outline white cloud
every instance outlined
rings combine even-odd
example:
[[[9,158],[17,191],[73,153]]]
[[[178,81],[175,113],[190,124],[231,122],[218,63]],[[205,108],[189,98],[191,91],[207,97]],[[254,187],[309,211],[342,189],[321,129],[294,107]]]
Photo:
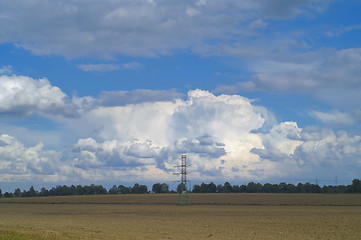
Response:
[[[360,68],[361,60],[361,48],[352,48],[338,51],[335,54],[324,61],[319,68],[316,68],[312,73],[312,77],[315,79],[319,79],[320,85],[324,87],[328,86],[328,88],[361,88],[361,81],[359,76],[361,75],[361,66]]]
[[[270,151],[277,152],[283,154],[289,155],[293,153],[297,146],[301,145],[300,136],[301,129],[298,128],[297,123],[293,122],[284,122],[276,125],[271,129],[269,133],[265,134],[262,138],[262,142],[264,147]],[[271,160],[276,160],[275,158]],[[284,159],[279,159],[282,160]]]
[[[177,99],[162,101],[150,101],[121,106],[110,106],[100,105],[89,111],[85,112],[80,119],[65,119],[65,124],[72,133],[79,136],[92,136],[90,143],[79,152],[75,161],[78,167],[101,166],[155,166],[165,172],[170,171],[178,164],[180,154],[186,153],[191,160],[194,179],[222,177],[236,178],[240,176],[244,177],[252,175],[256,169],[262,167],[258,157],[249,150],[262,145],[260,136],[253,131],[264,126],[266,121],[274,122],[274,120],[265,108],[252,106],[250,99],[235,95],[224,95],[216,96],[206,91],[196,90],[189,92],[187,100]],[[236,167],[239,171],[233,171]]]
[[[133,70],[141,68],[142,66],[140,63],[136,62],[129,62],[127,63],[123,63],[122,68],[123,66],[123,69],[129,70]]]
[[[90,72],[103,72],[119,70],[121,68],[119,65],[113,64],[81,64],[77,66],[77,67],[83,71]]]
[[[307,174],[308,177],[313,176],[316,178],[321,178],[328,179],[341,174],[345,177],[351,178],[358,174],[354,171],[360,166],[361,162],[359,158],[361,151],[361,136],[356,135],[352,136],[343,131],[335,133],[329,129],[322,129],[315,127],[309,127],[302,129],[297,127],[296,123],[281,123],[280,125],[276,125],[269,133],[262,135],[263,148],[255,148],[251,151],[259,156],[265,163],[277,162],[271,166],[275,167],[266,169],[274,175],[285,176],[302,178],[302,174]]]
[[[128,70],[135,70],[141,68],[142,66],[143,65],[138,62],[126,62],[121,65],[117,64],[79,64],[77,67],[83,71],[90,72],[105,72],[121,70],[121,69]]]
[[[260,138],[251,132],[262,127],[268,116],[265,109],[253,106],[249,99],[238,96],[222,95],[216,96],[206,91],[196,90],[189,92],[188,99],[184,100],[178,98],[159,101],[142,101],[116,106],[96,105],[84,112],[79,119],[69,119],[65,118],[61,120],[70,133],[81,138],[71,151],[67,151],[67,159],[72,159],[72,166],[83,169],[104,168],[111,166],[116,168],[121,166],[134,167],[140,166],[147,167],[156,166],[165,173],[172,170],[174,165],[178,164],[179,155],[186,152],[192,160],[192,166],[196,175],[201,176],[217,175],[222,176],[227,174],[232,178],[240,175],[232,170],[233,165],[241,166],[247,163],[257,161],[256,156],[249,152],[251,148],[259,146]]]
[[[346,114],[351,115],[355,110],[359,108],[359,103],[361,100],[361,80],[359,76],[361,76],[361,48],[351,48],[332,52],[323,52],[316,58],[312,57],[312,61],[307,63],[303,61],[291,63],[286,63],[282,61],[260,61],[257,66],[253,64],[248,68],[257,73],[252,76],[250,81],[240,82],[227,86],[220,86],[215,90],[226,90],[229,92],[239,92],[240,89],[251,91],[260,91],[292,93],[307,93],[337,109],[345,114],[337,114],[333,113],[334,117],[330,114],[327,116],[321,113],[313,113],[312,115],[319,119],[332,125],[350,125],[354,123],[354,119]],[[328,56],[323,58],[321,55]]]
[[[259,156],[260,157],[259,161],[263,164],[258,165],[258,169],[263,169],[264,179],[277,178],[285,178],[297,176],[301,178],[303,170],[304,171],[292,157],[293,154],[297,147],[303,143],[300,140],[300,136],[301,130],[295,122],[284,122],[277,125],[274,125],[269,132],[264,134],[258,133],[262,140],[261,148],[256,147],[251,149],[251,152]]]
[[[195,16],[200,14],[200,11],[194,8],[188,7],[187,6],[186,13],[187,15],[191,17]]]
[[[13,66],[4,66],[0,68],[0,75],[7,74],[12,74],[12,70],[13,72],[12,67]]]
[[[257,29],[266,27],[268,24],[261,19],[257,19],[259,20],[256,20],[252,22],[248,25],[248,28],[253,29]]]
[[[356,24],[358,25],[353,25],[345,27],[346,26],[341,27],[338,29],[334,29],[326,32],[326,35],[329,37],[337,37],[343,34],[350,32],[350,31],[359,30],[361,29],[361,24]]]
[[[353,113],[353,114],[358,121],[361,121],[361,109],[356,109]]]
[[[54,174],[57,170],[57,164],[59,164],[59,159],[60,155],[54,151],[47,151],[43,150],[43,143],[40,143],[35,146],[27,148],[20,142],[15,138],[6,134],[2,134],[0,137],[1,144],[0,149],[0,169],[1,175],[5,174],[7,177],[11,174],[18,175],[38,174],[45,175],[50,175]]]
[[[35,0],[30,3],[24,0],[15,2],[9,2],[2,4],[1,21],[9,23],[0,25],[0,43],[9,42],[16,43],[16,46],[29,50],[34,54],[40,55],[55,54],[71,58],[88,56],[100,58],[111,58],[118,54],[123,54],[137,56],[154,56],[168,54],[179,49],[204,49],[209,39],[215,39],[222,44],[236,41],[245,45],[250,43],[241,41],[239,36],[245,36],[249,34],[248,26],[253,22],[254,26],[264,26],[262,22],[255,22],[261,14],[265,18],[290,18],[306,14],[320,8],[320,5],[327,5],[315,0],[307,1],[257,1],[249,0],[239,1],[235,0],[213,1],[179,1],[175,2],[163,1],[144,1],[140,0],[130,1],[120,1],[106,0],[101,2],[91,1],[72,1],[68,0],[59,2]]]
[[[36,80],[28,77],[12,75],[13,76],[4,76],[0,76],[0,114],[11,115],[27,115],[37,112],[56,115],[61,115],[69,117],[73,117],[77,115],[76,109],[66,94],[61,91],[58,87],[52,86],[47,79],[42,79]]]
[[[261,72],[255,75],[254,75],[251,81],[239,84],[244,88],[251,90],[272,90],[288,92],[292,92],[308,90],[349,89],[361,89],[361,81],[359,77],[361,74],[361,48],[354,48],[337,51],[327,58],[319,61],[314,60],[313,64],[307,63],[308,64],[299,63],[288,64],[266,62],[263,66],[263,71],[260,66],[256,70]]]
[[[93,99],[94,103],[84,111],[79,111],[79,118],[58,117],[55,119],[63,125],[63,135],[71,134],[77,140],[62,149],[48,150],[49,146],[42,143],[26,146],[16,138],[3,134],[0,138],[0,168],[2,181],[24,181],[28,179],[55,181],[72,181],[72,183],[92,181],[152,181],[156,180],[173,181],[173,166],[179,164],[179,156],[186,153],[191,166],[193,181],[202,181],[226,179],[230,181],[235,180],[256,180],[292,178],[302,178],[308,172],[316,174],[316,169],[327,177],[328,171],[335,175],[339,170],[348,177],[354,176],[353,168],[357,168],[361,163],[358,157],[361,152],[361,137],[357,135],[352,136],[343,131],[335,133],[331,130],[314,128],[299,128],[295,122],[285,122],[277,124],[267,109],[252,105],[252,100],[236,95],[215,95],[207,91],[194,90],[189,92],[186,99],[177,98],[160,101],[143,101],[115,106],[97,104],[98,99]]]
[[[348,172],[352,172],[354,167],[360,164],[359,156],[361,151],[361,136],[356,135],[352,136],[348,135],[346,132],[342,131],[335,133],[331,130],[323,129],[319,129],[314,127],[310,127],[303,130],[301,134],[304,142],[295,151],[294,157],[301,165],[305,165],[311,168],[314,166],[323,167],[329,165],[333,171],[341,170],[346,168]]]
[[[196,4],[196,5],[201,6],[206,6],[207,4],[207,0],[198,0]]]
[[[353,119],[350,115],[346,113],[342,113],[338,111],[329,112],[311,111],[311,115],[324,122],[327,124],[338,126],[343,125],[352,125],[355,123],[355,119]]]

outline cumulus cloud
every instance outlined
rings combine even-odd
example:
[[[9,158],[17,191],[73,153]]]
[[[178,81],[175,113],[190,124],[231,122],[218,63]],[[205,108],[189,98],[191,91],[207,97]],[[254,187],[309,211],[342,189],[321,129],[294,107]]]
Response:
[[[152,142],[150,141],[141,142],[136,140],[130,141],[107,140],[101,143],[99,143],[95,140],[91,138],[79,139],[77,143],[73,146],[71,154],[72,158],[72,165],[81,168],[87,168],[105,166],[109,167],[110,166],[116,167],[123,166],[132,166],[132,167],[148,165],[155,165],[157,156],[159,155],[160,149],[157,147],[152,146]]]
[[[152,1],[116,1],[108,0],[100,2],[76,1],[69,0],[60,2],[35,0],[30,3],[26,1],[8,2],[2,4],[1,20],[7,23],[0,26],[0,43],[9,42],[15,42],[18,47],[29,50],[34,54],[40,55],[55,54],[71,58],[88,56],[106,58],[111,58],[118,54],[123,54],[137,56],[154,56],[168,54],[179,49],[206,49],[210,39],[216,39],[220,43],[228,45],[230,39],[240,41],[238,36],[247,36],[249,31],[248,27],[249,23],[255,27],[266,26],[261,21],[255,22],[261,14],[265,18],[288,18],[302,15],[320,8],[321,2],[316,0],[306,1],[255,1],[251,0],[241,1],[234,0],[216,1],[183,1],[173,2],[156,0]],[[207,55],[213,51],[206,51]]]
[[[74,117],[78,115],[75,107],[72,103],[68,96],[57,87],[51,85],[47,79],[40,79],[38,80],[23,76],[15,76],[17,75],[8,76],[2,75],[0,78],[0,114],[7,115],[28,115],[37,112],[54,115],[60,115],[68,117]]]
[[[303,143],[295,150],[294,157],[300,165],[307,165],[309,168],[315,165],[322,167],[329,165],[333,167],[337,170],[337,167],[342,168],[348,168],[348,171],[352,172],[352,167],[360,164],[359,156],[361,149],[361,137],[357,135],[350,135],[343,131],[335,132],[329,129],[321,129],[314,127],[304,128],[301,134],[303,141]]]
[[[207,91],[194,90],[189,92],[187,98],[179,98],[143,101],[120,105],[109,105],[95,103],[85,111],[80,111],[78,118],[57,118],[62,124],[65,131],[78,139],[62,149],[50,150],[42,142],[26,146],[17,138],[4,134],[0,136],[0,170],[4,173],[1,177],[3,181],[23,181],[27,179],[46,179],[51,182],[68,181],[78,182],[91,181],[152,181],[156,180],[173,181],[174,166],[179,164],[179,156],[186,153],[191,167],[193,181],[202,181],[222,179],[233,180],[258,180],[293,177],[300,178],[307,172],[316,173],[316,169],[321,169],[327,177],[327,170],[336,174],[338,170],[353,177],[352,166],[361,164],[358,157],[361,152],[361,136],[351,135],[341,131],[336,133],[331,130],[307,127],[302,129],[294,122],[276,123],[266,108],[253,105],[251,100],[237,95],[215,95]],[[92,99],[96,102],[100,99]]]
[[[256,153],[265,159],[269,158],[270,160],[275,161],[280,161],[284,160],[284,157],[293,153],[296,147],[301,144],[300,139],[300,134],[301,130],[298,128],[297,123],[293,122],[284,122],[274,126],[269,133],[265,134],[262,138],[263,148],[261,149],[252,149],[252,152]],[[277,156],[281,158],[277,159]]]
[[[43,149],[44,145],[40,143],[35,146],[31,147],[26,147],[17,139],[11,136],[4,134],[0,135],[0,142],[3,144],[0,144],[0,169],[1,175],[5,175],[3,179],[13,174],[15,175],[19,175],[22,177],[27,176],[32,174],[49,175],[55,174],[57,171],[59,160],[60,155],[56,152],[51,150],[47,151]]]
[[[285,122],[275,126],[269,133],[262,135],[263,148],[255,148],[251,151],[260,156],[260,158],[267,161],[278,162],[277,166],[280,171],[280,175],[284,174],[294,176],[299,174],[306,173],[310,176],[321,177],[326,178],[330,176],[335,176],[340,173],[347,175],[351,175],[355,174],[353,168],[361,163],[358,156],[361,152],[361,136],[348,134],[344,131],[340,131],[336,133],[330,129],[324,129],[316,127],[307,127],[303,129],[299,128],[295,123],[289,123]],[[273,173],[277,172],[276,168]]]
[[[166,172],[172,170],[174,165],[178,164],[180,154],[187,153],[192,160],[192,167],[197,174],[221,176],[228,171],[235,177],[237,173],[230,169],[235,165],[240,166],[246,164],[239,156],[243,156],[247,162],[257,161],[256,156],[250,153],[250,149],[260,144],[260,138],[251,132],[262,127],[268,116],[265,109],[253,106],[249,99],[239,96],[224,95],[216,96],[210,92],[199,90],[189,91],[187,99],[178,98],[159,101],[144,101],[121,105],[99,105],[86,112],[78,119],[65,119],[65,126],[78,136],[92,136],[92,138],[82,142],[76,157],[77,166],[105,166],[109,165],[118,166],[143,166],[154,165]]]

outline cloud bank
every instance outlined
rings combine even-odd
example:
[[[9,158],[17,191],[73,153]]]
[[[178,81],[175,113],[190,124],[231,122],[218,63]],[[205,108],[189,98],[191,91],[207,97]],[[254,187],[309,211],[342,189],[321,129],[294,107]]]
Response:
[[[130,1],[123,0],[119,1],[105,0],[101,2],[77,1],[66,0],[61,2],[37,0],[33,1],[1,1],[2,9],[0,13],[0,21],[8,23],[0,25],[0,43],[11,42],[16,42],[18,47],[28,50],[37,55],[46,55],[55,54],[70,58],[77,57],[97,57],[110,58],[117,54],[122,54],[136,56],[155,56],[168,54],[174,51],[188,49],[206,54],[213,53],[214,46],[208,43],[214,39],[219,42],[219,46],[226,45],[231,46],[232,40],[239,39],[254,34],[250,29],[258,29],[248,27],[251,23],[266,26],[259,18],[268,19],[289,19],[319,11],[327,6],[328,1],[309,0],[305,1],[280,1],[246,0],[242,1],[232,0],[216,1],[212,0],[184,1],[164,1],[160,0],[144,1],[140,0]]]
[[[267,109],[261,106],[254,105],[252,100],[238,95],[216,95],[204,90],[191,90],[185,98],[174,91],[161,91],[139,90],[135,92],[105,92],[96,99],[91,97],[69,98],[59,89],[43,79],[38,80],[14,75],[15,76],[1,76],[2,99],[0,107],[3,113],[11,113],[16,117],[32,114],[39,114],[51,121],[58,122],[64,132],[61,136],[72,135],[75,141],[69,143],[62,149],[49,149],[46,134],[43,141],[33,145],[25,145],[22,141],[22,135],[12,136],[5,131],[0,134],[0,180],[5,182],[35,180],[53,182],[83,182],[96,181],[116,183],[115,181],[140,182],[173,181],[174,166],[179,164],[180,154],[187,154],[191,168],[193,181],[223,180],[236,181],[259,181],[273,179],[302,179],[304,175],[327,178],[331,175],[336,176],[340,171],[347,177],[355,176],[354,169],[361,165],[361,136],[349,134],[345,132],[313,127],[299,128],[296,122],[285,122],[277,123]],[[325,120],[333,121],[328,115],[315,112],[315,115]],[[26,134],[32,134],[30,129]]]
[[[307,90],[330,89],[344,89],[361,88],[361,81],[359,77],[361,73],[361,48],[354,48],[352,49],[346,49],[337,51],[327,58],[315,63],[312,67],[307,64],[287,64],[281,65],[278,63],[268,63],[269,67],[263,67],[263,72],[256,74],[250,82],[242,83],[243,87],[250,90],[271,90],[269,89],[288,92]],[[268,69],[270,71],[264,71]]]

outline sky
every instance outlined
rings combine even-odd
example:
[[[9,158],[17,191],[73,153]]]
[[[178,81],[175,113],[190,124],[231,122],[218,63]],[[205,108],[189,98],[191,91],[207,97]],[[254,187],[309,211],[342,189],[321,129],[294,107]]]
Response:
[[[361,30],[361,2],[357,0],[222,0],[186,0],[182,1],[166,0],[18,0],[14,1],[0,0],[0,189],[13,192],[15,188],[28,189],[32,184],[37,189],[59,185],[102,184],[107,187],[114,185],[152,184],[158,182],[167,182],[172,187],[179,177],[173,174],[180,162],[180,154],[186,154],[192,183],[207,182],[241,184],[252,182],[289,183],[308,182],[322,185],[351,184],[352,179],[361,178]]]

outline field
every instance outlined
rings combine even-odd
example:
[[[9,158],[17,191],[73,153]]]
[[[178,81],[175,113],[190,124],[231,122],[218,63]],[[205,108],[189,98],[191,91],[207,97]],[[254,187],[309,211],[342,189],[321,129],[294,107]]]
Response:
[[[118,195],[29,198],[0,199],[0,239],[151,239],[361,239],[361,194],[190,194],[192,205],[188,206],[177,206],[177,195],[167,194],[147,194],[145,195]]]

